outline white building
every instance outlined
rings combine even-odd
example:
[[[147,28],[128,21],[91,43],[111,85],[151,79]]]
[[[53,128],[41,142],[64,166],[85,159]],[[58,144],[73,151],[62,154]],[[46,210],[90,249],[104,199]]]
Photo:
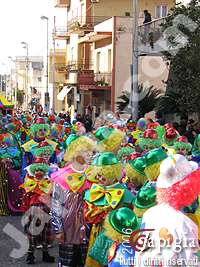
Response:
[[[11,87],[13,94],[12,92],[13,96],[14,94],[15,89],[24,91],[24,107],[26,107],[26,103],[30,104],[32,97],[34,87],[37,91],[38,97],[40,99],[40,103],[43,105],[44,101],[45,83],[43,58],[42,57],[34,56],[29,56],[27,61],[27,57],[21,56],[15,58],[15,63],[14,67],[11,71],[11,82],[10,80]]]

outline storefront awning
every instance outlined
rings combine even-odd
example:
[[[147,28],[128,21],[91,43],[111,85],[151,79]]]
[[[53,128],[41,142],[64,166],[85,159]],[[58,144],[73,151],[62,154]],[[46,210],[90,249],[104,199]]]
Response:
[[[61,90],[57,96],[57,99],[61,101],[63,101],[66,95],[70,92],[73,87],[71,86],[64,86],[62,90]]]
[[[13,104],[7,100],[4,96],[0,96],[0,108],[13,108],[14,106],[14,104]]]

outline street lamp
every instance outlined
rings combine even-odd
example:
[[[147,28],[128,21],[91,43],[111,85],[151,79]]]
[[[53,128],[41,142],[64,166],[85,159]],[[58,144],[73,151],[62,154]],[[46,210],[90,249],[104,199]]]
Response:
[[[56,52],[55,43],[55,37],[53,34],[53,49],[52,64],[52,75],[53,91],[52,107],[53,112],[54,110],[55,112],[55,96],[56,92],[55,79],[55,56]],[[56,32],[56,19],[54,15],[54,32]]]
[[[26,82],[26,89],[25,100],[26,108],[28,108],[28,78],[29,72],[28,74],[29,68],[29,50],[28,43],[26,42],[21,42],[21,45],[22,43],[24,49],[26,49],[26,80],[25,78]]]
[[[49,18],[45,16],[41,16],[41,20],[45,20],[47,24],[47,38],[46,36],[47,40],[46,39],[47,43],[47,47],[46,50],[47,48],[46,63],[46,84],[45,105],[47,112],[49,108],[49,100],[48,102],[49,98],[48,85],[49,80],[48,82],[49,74],[49,59],[48,54],[49,50],[48,52],[49,48],[48,49],[49,45],[49,36],[48,38],[49,32]]]
[[[133,30],[132,49],[132,56],[131,75],[131,110],[132,118],[136,120],[137,120],[138,114],[138,99],[139,101],[138,92],[138,59],[139,55],[138,48],[138,21],[139,7],[138,0],[133,0]]]

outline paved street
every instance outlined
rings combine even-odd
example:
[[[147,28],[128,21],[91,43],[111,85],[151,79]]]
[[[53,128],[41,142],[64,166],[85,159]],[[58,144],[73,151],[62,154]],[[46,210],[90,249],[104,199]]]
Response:
[[[26,248],[27,244],[24,234],[23,236],[23,228],[21,222],[21,217],[19,216],[7,216],[9,217],[0,216],[0,267],[11,267],[9,266],[17,267],[30,266],[26,264],[25,259],[26,255],[24,253],[27,247]],[[41,258],[41,249],[36,250],[36,258],[37,262],[34,266],[42,267],[44,266],[48,267],[49,266],[57,266],[57,264],[47,264],[42,263]],[[52,255],[57,256],[58,251],[56,246],[50,249],[51,256]]]

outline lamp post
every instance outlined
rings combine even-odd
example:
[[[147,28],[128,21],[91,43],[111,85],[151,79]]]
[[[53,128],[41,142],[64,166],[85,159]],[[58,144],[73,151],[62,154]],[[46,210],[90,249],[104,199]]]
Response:
[[[21,42],[21,45],[22,43],[24,49],[26,49],[26,76],[25,74],[26,80],[25,78],[26,84],[25,82],[26,86],[25,84],[26,88],[25,101],[26,108],[28,108],[28,92],[29,94],[28,90],[28,86],[29,80],[28,82],[29,76],[29,50],[28,43],[26,42]]]
[[[47,50],[46,61],[46,84],[45,105],[46,110],[48,111],[49,107],[49,94],[48,90],[49,76],[49,54],[48,56],[49,50],[49,35],[48,37],[49,33],[49,18],[45,16],[41,16],[41,20],[45,20],[47,24],[47,35],[46,40],[47,38],[46,43],[47,41],[46,47],[47,45],[46,50]]]
[[[55,96],[56,92],[55,79],[55,56],[56,52],[55,43],[55,37],[53,34],[53,49],[52,64],[52,78],[53,88],[53,92],[52,107],[54,113],[55,111]],[[54,34],[56,30],[56,19],[54,15]]]
[[[133,31],[132,50],[132,56],[131,75],[131,110],[132,118],[137,120],[138,114],[138,102],[139,98],[138,93],[138,59],[139,55],[138,48],[138,21],[139,7],[138,0],[133,0]]]

